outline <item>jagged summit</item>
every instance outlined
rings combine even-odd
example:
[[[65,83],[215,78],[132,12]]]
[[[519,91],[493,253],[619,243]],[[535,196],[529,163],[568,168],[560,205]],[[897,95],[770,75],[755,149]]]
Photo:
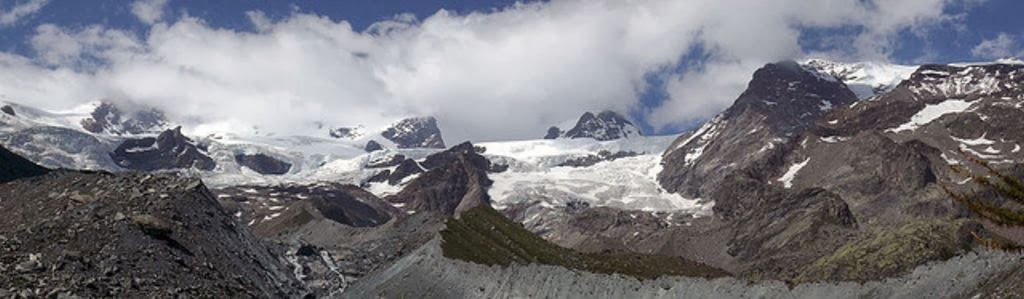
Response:
[[[401,120],[385,130],[380,134],[385,138],[395,143],[398,148],[446,148],[445,144],[436,120],[434,117],[414,117]]]
[[[601,112],[596,115],[590,112],[584,113],[572,128],[565,130],[556,126],[549,128],[544,138],[546,139],[569,138],[591,138],[602,141],[612,140],[637,136],[642,136],[641,131],[633,123],[623,116],[615,112],[606,110]]]

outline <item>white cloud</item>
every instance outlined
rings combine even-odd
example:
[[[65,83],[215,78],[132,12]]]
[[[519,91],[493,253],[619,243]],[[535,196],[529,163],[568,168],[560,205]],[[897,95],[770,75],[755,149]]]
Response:
[[[6,11],[0,10],[0,26],[8,26],[13,24],[24,17],[28,16],[37,12],[50,2],[48,0],[30,0],[13,6],[13,7]]]
[[[163,18],[163,13],[169,0],[137,0],[130,5],[131,11],[136,17],[140,21],[146,24],[153,24],[159,21]]]
[[[977,57],[982,58],[994,59],[999,58],[1004,58],[1016,55],[1022,55],[1024,52],[1015,52],[1019,50],[1018,42],[1012,35],[1005,33],[1000,33],[998,36],[992,39],[987,39],[982,41],[971,50],[971,54]]]
[[[405,14],[373,25],[359,33],[346,22],[299,11],[281,20],[269,20],[262,12],[246,12],[256,31],[246,32],[212,28],[200,19],[186,16],[170,23],[155,23],[142,38],[123,31],[95,26],[78,29],[41,25],[31,43],[39,56],[33,60],[8,54],[0,62],[0,68],[13,70],[0,76],[0,94],[30,104],[59,106],[102,98],[135,102],[167,110],[171,115],[199,122],[220,121],[244,128],[255,126],[282,133],[309,133],[315,120],[334,125],[363,124],[372,127],[408,115],[436,115],[450,144],[464,139],[485,140],[540,137],[548,126],[579,116],[583,111],[606,109],[625,111],[638,106],[638,93],[646,87],[645,76],[675,67],[686,53],[701,47],[706,55],[700,66],[679,74],[666,74],[669,100],[649,110],[649,119],[656,127],[684,123],[713,115],[731,103],[745,86],[754,70],[765,63],[804,55],[798,43],[802,27],[862,26],[862,31],[848,38],[856,42],[845,58],[884,58],[894,48],[895,33],[943,21],[943,8],[950,1],[928,0],[879,0],[872,3],[859,0],[699,1],[652,0],[646,1],[562,1],[516,5],[498,11],[457,15],[444,11],[419,19]],[[17,77],[13,84],[2,77]],[[66,82],[66,88],[53,82]]]

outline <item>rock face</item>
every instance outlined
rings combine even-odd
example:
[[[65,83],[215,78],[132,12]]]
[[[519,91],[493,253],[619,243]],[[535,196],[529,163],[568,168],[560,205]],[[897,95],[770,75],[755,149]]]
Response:
[[[245,227],[238,225],[199,180],[164,175],[83,173],[60,171],[29,181],[17,181],[0,185],[0,209],[4,214],[0,221],[0,281],[5,291],[26,296],[151,298],[156,297],[296,297],[305,294],[304,288],[294,277],[277,250],[258,239]]]
[[[89,118],[83,119],[81,122],[82,127],[87,131],[94,133],[103,133],[115,135],[138,134],[156,131],[167,124],[163,113],[154,109],[143,109],[127,115],[112,103],[107,102],[103,102],[98,105]]]
[[[372,152],[382,150],[384,149],[382,145],[377,142],[373,140],[369,140],[364,147],[365,152]]]
[[[165,131],[155,138],[151,137],[136,139],[127,139],[109,155],[119,167],[135,170],[150,171],[158,170],[195,168],[201,170],[213,170],[216,166],[215,162],[205,154],[187,137],[181,133],[181,126],[177,128]]]
[[[753,165],[756,161],[769,159],[797,135],[806,130],[834,107],[848,105],[857,100],[856,96],[841,82],[832,77],[806,70],[793,61],[767,65],[756,71],[748,87],[730,108],[695,131],[682,136],[668,148],[664,156],[665,169],[657,176],[663,187],[670,192],[677,192],[688,198],[708,198],[728,173]]]
[[[422,165],[427,171],[408,184],[402,191],[395,195],[386,199],[391,202],[401,204],[410,209],[420,212],[430,212],[448,216],[456,215],[480,205],[489,205],[491,201],[486,189],[493,183],[487,176],[487,172],[491,167],[490,161],[476,153],[474,146],[470,143],[466,142],[439,153],[427,157]]]
[[[38,176],[46,174],[48,170],[31,162],[15,154],[0,146],[0,184],[22,178]]]
[[[420,117],[405,119],[395,124],[381,133],[383,137],[393,142],[400,148],[446,148],[445,144],[436,120],[434,117]]]
[[[630,121],[618,113],[611,111],[602,111],[595,116],[592,112],[587,112],[582,115],[574,127],[563,132],[559,127],[550,127],[544,139],[570,138],[591,138],[602,141],[612,140],[642,135],[640,130]]]
[[[280,175],[287,174],[291,168],[291,164],[261,153],[257,153],[255,154],[239,154],[235,155],[235,159],[238,164],[264,175]]]
[[[241,222],[247,223],[261,235],[271,235],[286,231],[291,231],[312,221],[325,220],[352,227],[372,227],[381,225],[391,220],[399,211],[375,196],[354,186],[337,184],[320,184],[316,185],[244,186],[234,186],[216,191],[220,200],[229,211],[236,213]]]

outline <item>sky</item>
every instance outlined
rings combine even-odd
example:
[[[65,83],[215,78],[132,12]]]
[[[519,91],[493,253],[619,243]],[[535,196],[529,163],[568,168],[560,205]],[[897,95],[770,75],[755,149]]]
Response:
[[[727,108],[743,90],[755,69],[769,62],[812,57],[843,61],[875,61],[908,64],[984,61],[1024,55],[1024,2],[1013,0],[587,0],[527,1],[411,0],[344,1],[192,0],[86,1],[64,0],[0,0],[0,99],[48,109],[66,109],[92,101],[111,101],[126,107],[151,107],[160,109],[195,133],[254,130],[284,134],[317,134],[317,124],[379,128],[405,116],[436,116],[447,142],[541,138],[549,126],[577,118],[584,111],[614,110],[633,118],[647,134],[677,134]]]

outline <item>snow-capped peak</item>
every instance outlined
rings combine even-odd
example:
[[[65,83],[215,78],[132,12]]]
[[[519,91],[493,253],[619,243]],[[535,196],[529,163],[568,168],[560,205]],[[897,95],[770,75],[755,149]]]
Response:
[[[833,76],[844,83],[861,99],[869,98],[889,91],[896,87],[900,82],[907,79],[917,70],[919,66],[893,64],[880,62],[865,62],[849,63],[837,62],[820,59],[809,59],[800,63],[804,68]]]
[[[567,130],[564,124],[558,127],[550,127],[544,139],[571,138],[592,138],[601,141],[613,140],[623,138],[642,136],[641,131],[633,123],[623,116],[613,111],[604,111],[596,114],[589,112],[584,113],[576,122],[574,126]]]

